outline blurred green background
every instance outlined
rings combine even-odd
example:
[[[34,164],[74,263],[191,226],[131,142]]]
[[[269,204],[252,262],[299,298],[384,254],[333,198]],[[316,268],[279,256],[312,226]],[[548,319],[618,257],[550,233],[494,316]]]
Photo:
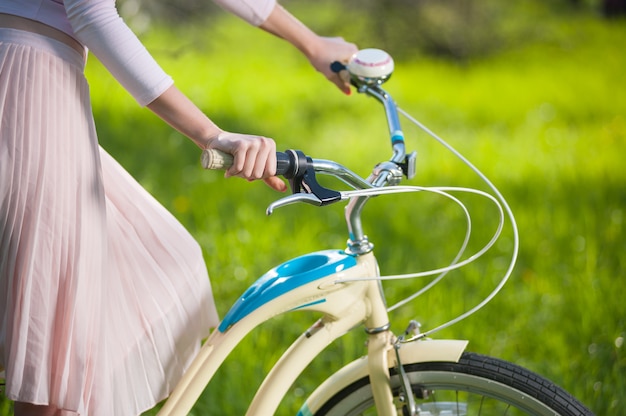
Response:
[[[495,183],[510,203],[520,228],[521,246],[516,271],[500,295],[477,314],[434,336],[470,339],[470,350],[503,358],[542,374],[572,393],[599,415],[621,414],[626,404],[626,329],[624,300],[626,172],[622,162],[626,153],[626,20],[619,16],[621,2],[453,0],[315,1],[294,0],[282,2],[298,17],[321,34],[341,35],[361,46],[384,48],[396,59],[396,72],[385,86],[400,106],[458,149]],[[179,87],[224,129],[275,137],[279,149],[298,148],[314,157],[335,160],[364,175],[390,151],[383,112],[378,102],[356,94],[346,98],[308,66],[306,60],[288,45],[202,2],[142,2],[126,0],[119,5],[122,13]],[[344,247],[346,238],[341,207],[287,207],[266,218],[265,206],[279,196],[263,184],[223,178],[221,173],[201,171],[197,148],[135,103],[92,56],[87,68],[101,143],[151,192],[178,217],[203,246],[219,311],[222,315],[255,278],[278,263],[313,250]],[[459,209],[435,196],[377,198],[363,222],[376,249],[383,274],[409,272],[446,265],[458,250],[465,228]],[[207,389],[193,414],[243,415],[256,386],[286,346],[316,318],[302,312],[278,318],[254,331],[233,353]],[[462,271],[449,276],[437,288],[393,314],[393,330],[402,332],[409,319],[417,319],[429,330],[476,304],[494,287],[506,267],[511,247],[510,223],[493,252]],[[483,187],[465,166],[404,118],[408,148],[418,150],[418,174],[411,184]],[[362,331],[356,330],[324,353],[297,382],[279,414],[294,414],[309,391],[328,375],[364,352]],[[494,210],[479,199],[462,197],[472,210],[474,232],[467,256],[477,250],[495,230]],[[415,292],[425,281],[413,280],[385,284],[390,303]],[[10,402],[0,401],[4,414],[10,414]]]

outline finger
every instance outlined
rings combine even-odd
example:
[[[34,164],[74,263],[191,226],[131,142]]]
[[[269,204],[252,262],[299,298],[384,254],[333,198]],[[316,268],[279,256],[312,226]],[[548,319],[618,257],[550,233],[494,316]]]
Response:
[[[273,141],[264,137],[259,137],[255,143],[254,150],[255,155],[254,158],[254,165],[250,167],[250,178],[255,179],[267,178],[275,175],[276,165],[276,155],[275,146]]]
[[[333,61],[330,66],[330,72],[327,77],[343,92],[347,95],[351,95],[350,73],[348,72],[344,63],[339,61]]]
[[[269,153],[266,165],[266,171],[265,175],[268,176],[272,177],[276,175],[277,163],[277,159],[276,150],[275,146],[272,146]]]
[[[244,143],[240,143],[238,149],[234,155],[234,161],[232,166],[227,172],[227,177],[236,176],[251,180],[266,178],[275,175],[276,167],[276,154],[274,141],[264,137],[256,136],[253,140],[249,140]]]
[[[236,151],[232,153],[233,157],[233,163],[229,169],[225,173],[225,177],[234,177],[236,176],[245,177],[244,172],[243,172],[246,165],[246,160],[248,156],[247,149],[241,148]]]
[[[349,73],[346,71],[342,71],[339,73],[333,74],[331,80],[343,93],[347,95],[351,95],[352,91],[350,82],[349,81]]]
[[[264,179],[264,182],[273,189],[280,192],[284,192],[287,190],[287,186],[285,182],[281,179],[279,177],[273,176],[268,178]]]
[[[337,74],[339,78],[343,83],[345,85],[350,85],[350,74],[348,70],[345,69],[341,71],[337,73]]]
[[[351,95],[352,93],[352,91],[351,84],[342,80],[342,82],[338,84],[339,87],[342,92],[347,95]]]

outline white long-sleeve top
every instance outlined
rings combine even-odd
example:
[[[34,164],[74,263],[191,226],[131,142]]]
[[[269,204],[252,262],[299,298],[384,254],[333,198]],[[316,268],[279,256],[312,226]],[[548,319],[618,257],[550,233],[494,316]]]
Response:
[[[119,15],[114,0],[1,0],[0,5],[0,12],[19,16],[41,22],[64,32],[76,39],[90,50],[141,105],[146,105],[155,99],[173,84],[173,80],[157,63]],[[216,3],[254,25],[259,25],[265,21],[275,6],[276,0],[215,0]]]

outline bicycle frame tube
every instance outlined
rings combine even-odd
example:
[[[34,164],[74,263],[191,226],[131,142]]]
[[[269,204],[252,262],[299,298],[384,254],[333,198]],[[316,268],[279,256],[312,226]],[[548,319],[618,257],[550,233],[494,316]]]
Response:
[[[376,280],[335,283],[339,280],[378,276],[378,268],[375,258],[370,254],[355,258],[335,251],[314,253],[285,263],[269,272],[246,292],[248,301],[256,295],[269,298],[268,302],[258,302],[258,306],[252,311],[237,312],[237,308],[230,309],[242,315],[233,318],[231,313],[227,314],[232,323],[214,331],[204,344],[199,353],[161,410],[158,415],[187,415],[214,374],[237,344],[254,328],[274,316],[294,310],[312,310],[324,313],[324,317],[297,340],[283,355],[262,384],[249,409],[248,414],[263,415],[273,414],[291,385],[308,364],[330,343],[358,324],[365,322],[367,328],[383,328],[369,336],[382,340],[388,320],[385,307]],[[371,360],[386,371],[386,354],[381,354],[381,341],[369,352],[382,358]],[[339,269],[318,278],[310,278],[318,268],[326,271],[327,267]],[[280,275],[280,272],[294,268],[298,269],[295,275]],[[280,285],[294,286],[290,290],[280,291]],[[294,279],[304,279],[305,283],[300,285],[292,283]],[[278,279],[267,279],[273,273],[279,272]],[[349,259],[354,259],[354,265],[345,266]],[[328,259],[327,263],[321,264],[324,258]],[[271,291],[278,290],[279,296]]]

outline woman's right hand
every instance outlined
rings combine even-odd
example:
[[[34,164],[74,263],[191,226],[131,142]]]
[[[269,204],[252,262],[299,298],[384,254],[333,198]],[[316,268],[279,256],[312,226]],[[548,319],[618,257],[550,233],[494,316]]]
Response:
[[[232,165],[225,173],[225,177],[240,177],[251,181],[254,180],[263,179],[269,186],[278,191],[283,192],[287,189],[285,182],[276,176],[276,146],[274,140],[266,137],[228,132],[223,131],[214,138],[209,141],[206,148],[220,150],[233,155],[234,160]]]

